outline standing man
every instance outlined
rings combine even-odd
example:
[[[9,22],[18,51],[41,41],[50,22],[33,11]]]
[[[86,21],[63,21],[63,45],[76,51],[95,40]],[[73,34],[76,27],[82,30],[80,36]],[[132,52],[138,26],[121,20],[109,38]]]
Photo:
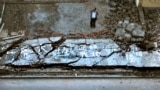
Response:
[[[96,8],[94,8],[91,12],[91,19],[90,24],[91,28],[95,28],[96,26],[96,24],[95,26],[97,18],[98,12],[97,13]]]

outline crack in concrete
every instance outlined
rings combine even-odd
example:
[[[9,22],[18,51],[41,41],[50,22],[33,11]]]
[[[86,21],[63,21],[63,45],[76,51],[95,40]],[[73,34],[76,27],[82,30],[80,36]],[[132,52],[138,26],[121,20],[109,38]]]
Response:
[[[43,55],[43,57],[45,57],[50,53],[53,51],[63,43],[63,42],[67,39],[63,37],[65,36],[61,37],[61,39],[55,42],[54,42],[49,38],[47,39],[51,42],[49,43],[44,43],[41,45],[35,46],[31,46],[33,45],[27,44],[27,45],[34,53],[37,57],[38,61],[37,63],[43,62],[42,61],[43,58],[41,58],[41,54],[40,54],[42,51],[42,46],[45,46],[47,44],[51,44],[52,48],[53,49],[45,53],[47,54]],[[13,42],[12,42],[10,46],[6,49],[0,52],[0,57],[1,57],[7,53],[8,51],[13,49],[17,47],[19,48],[18,52],[15,57],[14,57],[12,62],[10,64],[14,63],[15,61],[19,60],[19,58],[21,54],[21,50],[19,44],[23,42],[25,38],[23,37],[18,40]],[[39,51],[40,52],[36,51],[35,47],[39,47]],[[69,64],[71,63],[73,62],[69,62]]]
[[[37,51],[36,51],[34,47],[30,45],[28,45],[36,55],[40,63],[41,60],[40,55]]]
[[[108,56],[100,56],[103,57],[102,60],[100,60],[99,62],[95,62],[97,63],[92,66],[95,66],[107,58],[108,58],[114,54],[115,53],[119,53],[123,51],[121,50],[117,50],[119,51],[115,51],[111,52]]]
[[[66,63],[69,65],[77,62],[82,58],[80,58],[77,60]]]

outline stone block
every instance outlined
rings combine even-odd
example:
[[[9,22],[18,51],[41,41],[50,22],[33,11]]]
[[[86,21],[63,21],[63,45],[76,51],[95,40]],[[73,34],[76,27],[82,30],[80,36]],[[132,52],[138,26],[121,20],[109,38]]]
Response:
[[[132,30],[137,26],[133,23],[131,23],[127,25],[126,30],[130,32],[132,32]]]
[[[0,38],[3,38],[8,36],[8,31],[1,31],[0,34]]]
[[[124,28],[119,28],[117,29],[115,34],[118,36],[123,36],[126,32]]]
[[[142,30],[138,28],[137,28],[133,30],[132,33],[133,36],[142,37],[146,36],[145,35],[145,32]]]

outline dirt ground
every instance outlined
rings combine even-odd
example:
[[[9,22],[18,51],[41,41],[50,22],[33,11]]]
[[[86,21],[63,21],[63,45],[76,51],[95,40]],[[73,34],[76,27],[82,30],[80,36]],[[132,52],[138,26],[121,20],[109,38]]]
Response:
[[[77,3],[67,3],[37,4],[6,4],[5,12],[4,13],[3,22],[5,23],[4,27],[4,31],[6,31],[9,35],[14,33],[15,34],[19,33],[19,31],[28,31],[32,33],[39,32],[39,30],[54,31],[59,32],[65,34],[82,32],[83,33],[89,33],[102,30],[115,31],[117,23],[119,23],[119,21],[122,21],[127,19],[131,23],[136,23],[140,24],[139,18],[138,11],[135,5],[132,0],[111,0],[113,1],[107,0],[86,0],[89,2]],[[151,30],[156,28],[160,26],[157,25],[157,20],[159,20],[157,14],[159,15],[159,10],[157,9],[155,10],[144,10],[146,14],[145,18],[147,23],[147,27]],[[98,17],[97,24],[96,22],[97,27],[95,29],[91,28],[90,27],[90,11],[96,7],[99,14]],[[0,12],[2,9],[2,4],[0,4]]]
[[[6,4],[3,20],[5,24],[4,29],[5,30],[9,32],[10,35],[12,31],[13,32],[24,31],[29,31],[31,32],[39,30],[48,30],[57,31],[66,34],[71,33],[75,33],[79,32],[88,33],[95,31],[103,30],[105,29],[104,24],[104,17],[110,12],[110,8],[107,3],[106,1],[99,1],[89,0],[88,2],[82,3],[73,3],[75,4],[69,3],[65,3],[45,4]],[[99,14],[98,17],[97,24],[96,22],[97,27],[94,29],[90,28],[90,11],[96,7]]]
[[[114,32],[117,28],[117,23],[126,19],[130,21],[128,22],[135,23],[139,23],[138,11],[136,7],[133,3],[133,0],[127,1],[129,0],[122,0],[124,1],[116,0],[111,0],[113,1],[107,0],[87,0],[87,2],[79,3],[67,3],[37,4],[6,4],[6,7],[4,13],[3,22],[5,23],[4,28],[5,33],[7,32],[8,35],[16,35],[20,33],[20,31],[29,31],[31,35],[32,35],[38,32],[38,34],[39,34],[41,30],[45,30],[46,32],[50,31],[54,31],[59,32],[63,34],[78,33],[85,33],[85,34],[94,32],[103,31],[101,30]],[[96,23],[96,28],[90,28],[90,11],[95,8],[97,8],[98,14],[98,19]]]

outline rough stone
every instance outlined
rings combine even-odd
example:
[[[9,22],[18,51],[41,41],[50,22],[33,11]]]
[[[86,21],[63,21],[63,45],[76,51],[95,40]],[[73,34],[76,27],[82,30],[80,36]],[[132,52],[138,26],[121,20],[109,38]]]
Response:
[[[124,23],[123,21],[122,25],[125,29],[126,27],[129,23],[129,20],[124,20]]]
[[[135,42],[139,42],[145,40],[142,38],[131,38],[131,41]]]
[[[123,27],[122,26],[123,21],[119,21],[117,26],[119,27]]]
[[[145,32],[140,29],[137,28],[133,30],[132,33],[133,36],[142,37],[146,36],[145,35]]]
[[[0,38],[3,38],[8,36],[8,31],[4,31],[4,30],[0,32]]]
[[[16,32],[11,32],[11,35],[14,36],[18,35],[18,33]]]
[[[36,39],[28,40],[22,43],[22,45],[29,45],[36,46],[41,45],[45,43],[51,43],[56,41],[60,39],[62,37],[53,37],[55,38],[51,37],[50,38],[46,38]]]
[[[132,23],[128,24],[128,26],[126,28],[127,31],[132,32],[132,31],[135,27],[135,24],[133,23]]]
[[[117,29],[115,34],[118,36],[123,36],[126,32],[124,28],[119,28]]]
[[[132,37],[131,34],[127,33],[125,33],[124,36],[126,39],[130,39]]]
[[[142,29],[142,26],[137,24],[134,25],[136,26],[135,29]]]

